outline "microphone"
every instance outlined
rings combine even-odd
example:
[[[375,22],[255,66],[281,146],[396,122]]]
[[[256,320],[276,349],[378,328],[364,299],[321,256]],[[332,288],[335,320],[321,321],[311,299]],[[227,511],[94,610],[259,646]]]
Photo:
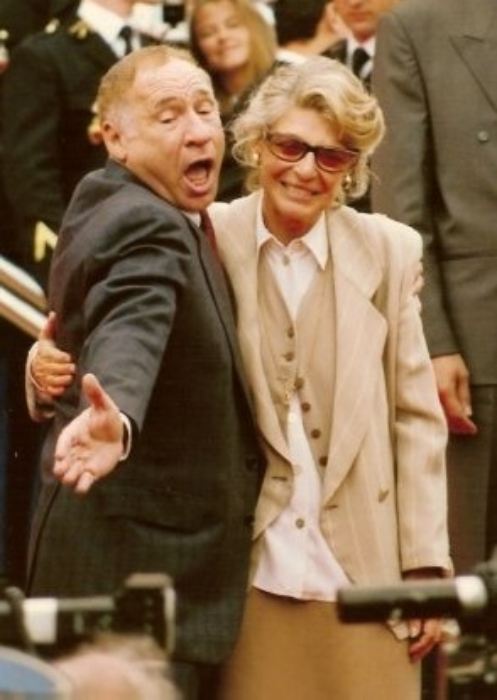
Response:
[[[380,587],[370,586],[352,586],[339,589],[337,596],[339,618],[345,622],[368,622],[417,618],[450,617],[463,621],[481,618],[490,608],[491,596],[483,578],[475,574],[448,579],[407,581],[394,585]]]

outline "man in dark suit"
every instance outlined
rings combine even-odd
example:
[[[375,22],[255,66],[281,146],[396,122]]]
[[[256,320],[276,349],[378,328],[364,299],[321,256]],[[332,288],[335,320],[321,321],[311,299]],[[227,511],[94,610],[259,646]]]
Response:
[[[388,136],[372,163],[378,176],[373,189],[373,207],[417,228],[425,242],[425,285],[422,296],[424,325],[440,395],[451,432],[448,454],[449,506],[452,547],[457,572],[464,572],[489,555],[497,539],[497,414],[494,407],[497,399],[497,226],[497,131],[497,92],[495,74],[495,47],[497,39],[497,4],[492,0],[404,0],[380,23],[373,87],[386,116]]]
[[[12,51],[9,66],[4,75],[3,98],[4,184],[15,215],[17,233],[13,252],[21,264],[45,287],[52,252],[63,213],[77,183],[83,175],[105,163],[105,151],[95,118],[94,105],[99,79],[128,49],[140,46],[140,37],[134,36],[127,40],[119,34],[129,22],[136,0],[82,0],[76,9],[74,4],[58,0],[60,15],[48,23],[44,30],[27,38]]]
[[[329,57],[339,61],[349,67],[369,91],[371,87],[371,78],[375,53],[376,39],[376,33],[381,15],[389,10],[399,0],[334,0],[334,5],[337,13],[349,31],[349,35],[335,43],[327,53]],[[371,212],[371,198],[370,189],[362,197],[350,203],[357,211]]]
[[[329,56],[345,64],[359,77],[366,87],[370,88],[376,40],[376,33],[381,15],[389,10],[399,0],[334,0],[335,10],[344,23],[349,32],[348,36],[337,42],[328,52]]]
[[[71,596],[112,592],[132,571],[166,571],[174,578],[178,594],[176,665],[186,698],[213,697],[212,680],[218,663],[229,654],[237,633],[247,582],[252,519],[262,468],[237,348],[235,326],[225,281],[215,250],[195,221],[215,196],[223,146],[221,121],[208,76],[181,54],[161,45],[136,51],[111,68],[101,83],[98,100],[103,136],[111,158],[105,168],[86,176],[77,189],[63,221],[50,278],[50,306],[57,314],[57,345],[72,355],[81,374],[92,370],[115,403],[112,422],[101,422],[101,390],[91,376],[84,381],[91,404],[88,408],[78,379],[56,403],[54,419],[41,456],[44,482],[32,530],[29,594]],[[67,486],[86,491],[94,475],[89,449],[108,459],[112,438],[127,433],[132,443],[130,453],[108,478],[98,481],[82,499]],[[53,479],[54,450],[57,456],[55,474],[65,485]],[[111,463],[121,456],[113,450]]]

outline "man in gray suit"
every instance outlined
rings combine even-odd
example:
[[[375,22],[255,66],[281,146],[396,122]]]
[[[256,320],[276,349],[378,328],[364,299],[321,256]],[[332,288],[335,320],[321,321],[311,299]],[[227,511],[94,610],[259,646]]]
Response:
[[[125,419],[114,409],[114,420],[102,426],[99,410],[103,405],[100,386],[91,375],[85,377],[83,393],[79,379],[56,401],[54,418],[42,453],[43,485],[32,530],[29,591],[30,595],[78,596],[113,592],[132,571],[165,571],[174,578],[178,596],[175,666],[186,698],[213,698],[217,664],[229,654],[238,630],[247,583],[253,509],[256,502],[262,467],[241,367],[229,294],[216,252],[199,225],[200,213],[214,199],[223,149],[223,133],[210,79],[184,55],[163,45],[135,51],[110,69],[101,83],[98,101],[103,134],[110,157],[106,167],[83,178],[65,215],[51,269],[49,303],[57,318],[56,345],[73,357],[82,375],[92,370]],[[133,447],[109,478],[97,482],[83,498],[63,485],[86,491],[93,480],[87,451],[94,446],[97,458],[109,453],[109,438],[120,437],[118,448],[126,441],[124,423]],[[67,464],[85,465],[81,481]]]
[[[422,295],[424,324],[439,391],[451,433],[448,455],[451,532],[456,571],[463,572],[488,556],[497,539],[497,413],[495,408],[497,399],[497,84],[496,79],[497,4],[492,0],[404,0],[380,22],[373,85],[386,117],[388,135],[374,159],[373,168],[377,176],[373,189],[373,207],[415,227],[424,237],[426,286]]]

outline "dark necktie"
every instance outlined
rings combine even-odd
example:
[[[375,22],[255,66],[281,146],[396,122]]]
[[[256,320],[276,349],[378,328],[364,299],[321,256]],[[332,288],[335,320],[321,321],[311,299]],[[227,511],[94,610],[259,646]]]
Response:
[[[355,75],[360,79],[364,79],[365,75],[362,75],[362,70],[365,65],[371,58],[367,51],[361,47],[357,47],[354,51],[352,55],[352,70]]]
[[[214,228],[213,227],[212,222],[208,213],[206,209],[200,212],[200,227],[204,233],[215,254],[218,255]]]
[[[120,38],[123,40],[125,49],[124,50],[124,55],[127,55],[132,52],[133,48],[132,43],[132,35],[133,33],[131,27],[125,24],[121,29],[119,33]]]

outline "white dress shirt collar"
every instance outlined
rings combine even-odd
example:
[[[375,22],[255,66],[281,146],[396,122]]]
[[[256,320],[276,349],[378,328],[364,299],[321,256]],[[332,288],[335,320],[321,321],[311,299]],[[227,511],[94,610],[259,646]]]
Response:
[[[374,35],[364,42],[358,42],[356,38],[352,34],[347,37],[346,49],[347,53],[346,58],[346,62],[349,67],[352,63],[352,56],[355,49],[360,47],[364,49],[369,55],[371,59],[375,56],[376,38]]]
[[[313,256],[321,270],[325,270],[328,260],[329,250],[326,220],[324,211],[312,228],[303,236],[295,239],[285,246],[269,231],[263,221],[262,208],[262,197],[258,205],[256,228],[256,236],[258,255],[265,244],[275,245],[285,249],[289,252],[297,249],[303,245]]]
[[[118,55],[122,55],[122,50],[120,46],[121,39],[119,33],[124,26],[129,23],[127,19],[99,5],[91,0],[83,0],[78,9],[78,16],[88,24],[113,49],[117,46]]]

